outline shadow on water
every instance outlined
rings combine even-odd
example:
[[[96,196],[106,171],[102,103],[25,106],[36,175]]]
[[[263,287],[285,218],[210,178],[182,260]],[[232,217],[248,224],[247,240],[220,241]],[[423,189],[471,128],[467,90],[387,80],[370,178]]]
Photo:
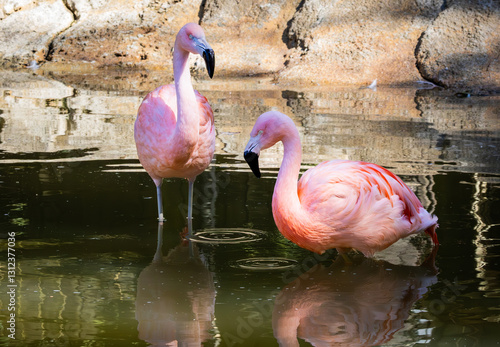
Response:
[[[19,84],[9,73],[0,87],[0,238],[15,234],[15,340],[9,339],[9,294],[0,289],[0,346],[88,345],[105,346],[138,345],[173,340],[221,346],[277,346],[280,339],[297,341],[300,346],[321,345],[320,341],[340,340],[383,345],[491,345],[499,342],[500,262],[500,130],[498,97],[457,98],[442,91],[386,88],[368,89],[339,88],[319,89],[283,89],[262,81],[213,81],[196,85],[211,102],[215,115],[217,132],[215,161],[195,182],[193,229],[198,233],[190,248],[180,236],[186,223],[187,182],[180,179],[164,180],[164,206],[167,220],[158,239],[155,185],[137,161],[133,136],[133,121],[142,96],[138,91],[75,88],[43,77],[31,83],[28,76]],[[271,209],[272,193],[283,150],[277,145],[261,156],[263,177],[259,180],[252,175],[241,155],[257,115],[272,108],[289,114],[298,126],[304,147],[302,172],[321,161],[334,158],[373,161],[394,171],[413,189],[425,207],[438,216],[440,247],[435,259],[439,274],[422,265],[430,249],[427,237],[406,238],[368,260],[355,257],[351,267],[333,261],[336,251],[319,258],[284,239],[275,227]],[[2,286],[9,279],[5,258],[0,263]],[[2,242],[2,253],[6,258],[7,242]]]

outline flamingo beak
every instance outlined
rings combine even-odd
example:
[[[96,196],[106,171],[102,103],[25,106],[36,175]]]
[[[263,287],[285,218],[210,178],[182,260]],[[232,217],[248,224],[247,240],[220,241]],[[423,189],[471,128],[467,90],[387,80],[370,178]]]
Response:
[[[260,139],[262,135],[262,132],[259,132],[258,134],[250,139],[244,151],[244,157],[247,163],[256,177],[259,178],[261,177],[261,173],[259,168],[259,164],[258,160],[261,147]]]
[[[211,79],[214,73],[215,67],[215,55],[213,50],[205,39],[206,38],[199,38],[193,37],[192,40],[194,41],[195,47],[197,53],[202,56],[205,62],[208,74]]]
[[[249,151],[245,151],[244,153],[244,157],[249,166],[256,177],[259,178],[261,177],[261,173],[259,167],[259,161],[258,163],[259,154]]]
[[[206,64],[207,71],[210,78],[212,78],[214,73],[215,67],[215,55],[213,49],[209,48],[208,48],[204,50],[202,55],[204,60]]]

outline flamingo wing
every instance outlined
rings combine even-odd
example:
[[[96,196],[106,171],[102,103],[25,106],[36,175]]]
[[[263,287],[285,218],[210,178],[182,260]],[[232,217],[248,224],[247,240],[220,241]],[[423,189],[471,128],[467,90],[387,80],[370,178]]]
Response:
[[[171,133],[175,127],[177,116],[177,103],[175,85],[163,85],[148,94],[144,99],[139,108],[138,115],[139,126],[144,129],[153,130],[150,123],[154,123],[156,130],[163,133],[166,131],[167,135]],[[200,110],[200,125],[202,128],[207,127],[212,128],[214,125],[214,119],[213,112],[206,97],[205,97],[195,90],[196,100]]]
[[[200,134],[201,134],[208,130],[210,131],[214,131],[214,117],[212,109],[206,97],[205,97],[197,91],[195,89],[195,94],[196,98],[200,111]]]
[[[204,171],[209,165],[212,160],[215,149],[215,134],[214,117],[213,112],[206,98],[198,92],[195,91],[197,102],[199,109],[200,120],[199,127],[199,138],[198,143],[191,156],[189,162],[189,171],[197,175]]]
[[[303,175],[298,184],[298,195],[302,206],[312,214],[320,215],[325,224],[339,231],[356,230],[370,230],[376,225],[380,231],[378,235],[359,235],[359,238],[365,237],[364,242],[370,243],[371,238],[380,250],[400,238],[421,230],[426,230],[437,243],[437,237],[426,229],[436,224],[436,218],[429,215],[415,195],[401,179],[389,171],[377,165],[369,163],[343,160],[333,160],[322,163],[316,167],[309,170]]]
[[[170,136],[175,129],[177,104],[175,87],[172,85],[165,85],[157,88],[146,96],[139,107],[135,127],[136,140],[156,139],[158,138]]]

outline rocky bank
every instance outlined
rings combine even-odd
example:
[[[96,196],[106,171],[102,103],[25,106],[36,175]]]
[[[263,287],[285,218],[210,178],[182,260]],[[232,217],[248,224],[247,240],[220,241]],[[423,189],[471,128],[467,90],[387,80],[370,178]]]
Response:
[[[21,69],[36,61],[42,71],[60,71],[80,73],[91,71],[170,71],[174,37],[180,27],[187,22],[198,22],[204,27],[208,40],[216,52],[216,77],[270,75],[280,84],[350,84],[367,85],[376,79],[380,85],[401,85],[426,80],[441,86],[467,92],[500,91],[500,1],[446,0],[350,0],[342,1],[320,0],[164,0],[6,0],[0,4],[0,66],[5,69]],[[203,60],[193,58],[194,71],[204,69]]]

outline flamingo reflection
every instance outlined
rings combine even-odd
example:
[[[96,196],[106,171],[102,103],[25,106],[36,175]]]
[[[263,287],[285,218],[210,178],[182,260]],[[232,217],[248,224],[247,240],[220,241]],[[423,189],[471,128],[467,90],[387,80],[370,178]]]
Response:
[[[170,251],[166,257],[162,256],[163,230],[163,223],[159,223],[158,230],[158,245],[152,263],[140,273],[137,285],[136,310],[136,319],[138,323],[139,338],[155,346],[200,346],[205,341],[212,339],[215,298],[215,289],[212,274],[206,267],[203,262],[196,246],[186,241]]]
[[[276,299],[272,318],[274,334],[281,346],[299,346],[297,338],[300,337],[315,346],[373,346],[388,342],[398,330],[402,328],[410,313],[411,307],[427,292],[428,287],[437,282],[437,269],[434,264],[436,248],[430,256],[421,266],[411,266],[393,265],[386,262],[363,258],[353,258],[353,264],[346,266],[342,259],[338,259],[329,266],[318,264],[283,288]]]

